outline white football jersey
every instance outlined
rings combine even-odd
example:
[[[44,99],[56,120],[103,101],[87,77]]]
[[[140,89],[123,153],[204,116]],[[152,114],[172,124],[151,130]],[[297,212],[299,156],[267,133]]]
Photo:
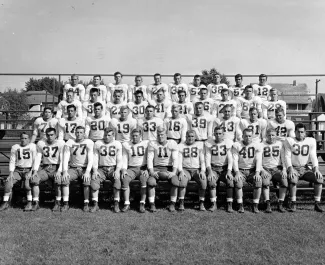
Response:
[[[260,97],[263,101],[266,100],[268,100],[268,98],[270,91],[273,88],[269,85],[264,85],[254,84],[253,86],[252,84],[253,90],[256,96]]]
[[[103,85],[95,86],[91,84],[87,86],[85,94],[85,99],[83,100],[88,101],[90,98],[90,91],[93,87],[94,88],[98,89],[98,100],[105,102],[106,102],[107,93],[107,89],[105,85]]]
[[[76,108],[76,116],[82,118],[82,105],[80,101],[79,100],[75,100],[70,103],[64,100],[63,100],[58,104],[56,118],[58,119],[62,118],[66,118],[68,116],[67,111],[67,107],[70,105],[74,105]]]
[[[58,139],[62,140],[76,139],[75,130],[78,126],[85,126],[85,124],[84,120],[80,118],[76,118],[75,120],[69,120],[65,118],[61,118],[59,121],[58,125],[59,129],[59,134]]]
[[[257,161],[260,160],[259,162],[261,163],[262,157],[262,151],[263,145],[260,143],[256,143],[252,142],[251,144],[247,145],[245,145],[241,140],[240,142],[236,142],[233,144],[232,151],[234,163],[235,166],[235,162],[237,164],[239,169],[251,169],[256,167],[256,171],[260,171],[261,164],[258,164]],[[234,166],[235,171],[236,167]]]
[[[150,120],[143,118],[138,120],[138,125],[143,131],[143,140],[151,140],[149,141],[157,140],[157,130],[160,126],[162,128],[164,125],[163,120],[159,118],[155,117]]]
[[[69,157],[66,157],[66,151],[64,151],[64,159],[69,159],[69,165],[72,167],[88,167],[88,153],[93,154],[93,150],[94,144],[92,140],[88,139],[84,139],[83,141],[77,142],[73,139],[69,139],[65,144],[65,145],[64,149],[69,151]]]
[[[267,125],[267,129],[270,128],[275,129],[277,134],[277,140],[281,140],[281,141],[285,140],[286,137],[295,137],[294,131],[295,129],[295,127],[294,123],[290,120],[285,120],[285,122],[283,123],[279,123],[274,119],[270,119],[272,120],[268,120]]]
[[[132,113],[132,117],[136,119],[143,118],[145,114],[145,110],[148,105],[148,103],[147,101],[143,101],[139,104],[134,103],[136,102],[129,102],[127,105],[129,109],[130,109]]]
[[[284,160],[285,151],[284,149],[284,145],[282,141],[274,141],[276,142],[270,144],[265,141],[263,143],[263,147],[262,164],[263,168],[275,168],[282,165],[285,169],[286,167]]]
[[[281,100],[274,101],[270,101],[264,100],[262,104],[263,116],[264,119],[274,119],[275,117],[275,110],[279,108],[282,108],[284,111],[284,115],[286,115],[286,102]]]
[[[175,83],[171,83],[170,85],[169,83],[169,90],[170,100],[173,102],[178,102],[179,100],[178,95],[178,91],[184,91],[186,92],[186,96],[187,100],[189,97],[188,86],[184,83],[183,83],[176,85]]]
[[[169,138],[177,140],[181,139],[181,142],[185,142],[186,136],[187,126],[187,122],[185,118],[181,117],[180,117],[176,119],[171,118],[167,118],[164,120],[164,124],[167,131],[167,138]]]
[[[136,128],[137,124],[137,120],[133,118],[130,117],[123,121],[119,120],[121,119],[116,119],[114,118],[110,121],[109,126],[110,127],[114,128],[116,132],[115,136],[116,140],[120,141],[121,143],[125,142],[130,141],[130,138],[132,130]]]
[[[103,108],[103,114],[106,110],[106,103],[102,101],[92,102],[89,100],[87,101],[86,101],[82,103],[83,116],[84,120],[85,118],[90,116],[94,116],[94,104],[98,102],[102,104]]]
[[[42,160],[43,165],[49,165],[47,164],[54,165],[60,165],[62,161],[63,150],[65,143],[63,140],[56,140],[51,144],[50,144],[46,141],[40,140],[37,144],[37,153],[34,165],[33,170],[37,171]]]
[[[127,169],[129,165],[130,166],[135,167],[141,167],[147,165],[147,156],[149,140],[143,140],[136,144],[132,143],[132,141],[122,143],[123,151],[123,164],[122,168]]]
[[[160,102],[154,100],[150,102],[150,105],[153,105],[155,108],[155,116],[159,118],[164,119],[171,116],[171,110],[172,102],[166,99],[164,101]]]
[[[223,117],[223,112],[222,114],[223,109],[226,105],[230,105],[232,108],[232,116],[236,116],[237,110],[237,101],[235,100],[229,100],[225,101],[219,100],[215,102],[212,109],[212,115],[216,117],[221,118]]]
[[[120,117],[120,111],[121,107],[126,105],[126,103],[125,102],[119,103],[116,104],[112,102],[108,102],[106,108],[106,115],[110,117],[111,119],[114,118],[119,119]]]
[[[205,114],[201,116],[196,116],[195,114],[193,115],[189,115],[188,118],[188,128],[194,130],[196,134],[197,138],[197,140],[206,140],[210,137],[212,136],[212,130],[214,118],[210,115],[209,114]]]
[[[148,169],[151,169],[156,166],[169,166],[178,167],[178,148],[177,143],[173,140],[167,140],[165,144],[163,145],[161,144],[157,141],[150,141],[148,147],[148,157],[147,159]]]
[[[232,116],[227,120],[222,118],[219,120],[219,124],[214,123],[214,125],[212,131],[213,132],[216,125],[220,125],[224,130],[224,139],[226,139],[230,140],[234,142],[240,138],[240,134],[241,135],[239,126],[240,120],[238,117],[234,117]]]
[[[168,86],[169,85],[163,83],[156,85],[157,84],[152,84],[147,87],[147,90],[148,100],[156,100],[157,98],[156,94],[161,88],[164,91],[166,99],[170,98],[169,97]]]
[[[239,139],[243,138],[242,137],[242,132],[247,128],[251,129],[253,131],[252,140],[254,142],[261,143],[265,137],[266,131],[267,123],[265,119],[256,119],[258,120],[253,122],[249,119],[241,119],[239,126],[240,130],[240,134]]]
[[[110,121],[109,117],[103,115],[102,117],[96,118],[93,116],[88,117],[86,118],[85,127],[85,133],[86,137],[90,139],[95,142],[95,141],[103,139],[104,135],[104,129],[108,127]]]
[[[115,140],[109,143],[105,143],[103,140],[99,140],[95,142],[94,148],[94,152],[93,169],[96,169],[103,166],[116,166],[117,168],[121,168],[122,166],[122,145],[119,141]]]
[[[251,99],[242,98],[238,98],[237,103],[237,116],[239,116],[244,119],[248,119],[249,117],[249,110],[252,106],[253,107],[257,108],[258,112],[262,112],[261,103],[262,105],[262,101],[258,96],[257,98],[256,96]]]
[[[231,140],[225,139],[219,143],[217,143],[214,141],[210,140],[205,143],[205,154],[206,166],[209,167],[213,166],[222,167],[228,165],[228,170],[232,170],[232,156],[228,154],[232,147],[233,143]]]
[[[180,114],[184,115],[193,114],[194,114],[194,108],[192,103],[190,102],[181,103],[177,102],[179,103],[174,103],[175,106],[175,104],[179,106],[180,110]]]
[[[29,143],[29,144],[23,147],[19,144],[16,144],[12,146],[11,150],[9,166],[9,171],[12,172],[14,171],[16,167],[25,168],[32,168],[36,154],[36,145],[33,143]]]
[[[40,137],[40,140],[45,139],[46,139],[46,135],[45,132],[47,128],[55,128],[57,132],[57,134],[59,133],[58,130],[58,121],[56,118],[52,118],[47,121],[44,121],[43,117],[38,117],[35,121],[33,127],[33,135],[36,135]]]
[[[213,99],[214,101],[216,100],[220,100],[222,99],[221,94],[222,89],[228,89],[228,86],[225,84],[212,84],[212,83],[207,86],[208,92],[209,97]]]
[[[108,89],[109,93],[107,93],[106,101],[108,102],[112,102],[114,100],[113,95],[114,95],[114,91],[122,91],[122,101],[126,103],[128,99],[129,92],[129,88],[127,84],[115,84],[111,83],[108,85]]]
[[[212,114],[213,108],[215,102],[212,98],[202,99],[198,98],[200,99],[195,100],[193,103],[193,105],[198,102],[202,102],[203,104],[204,111],[210,114]]]
[[[205,167],[204,150],[204,146],[202,142],[194,142],[193,144],[189,145],[187,143],[179,144],[178,148],[179,150],[179,170],[186,169],[200,169],[205,172],[206,165]]]
[[[66,100],[66,96],[67,92],[73,91],[74,95],[73,99],[82,102],[84,100],[85,96],[85,88],[82,84],[78,84],[75,86],[74,87],[70,84],[65,84],[64,88],[63,89],[63,100]]]
[[[236,100],[239,98],[244,97],[244,93],[246,85],[242,85],[239,87],[235,85],[236,86],[232,86],[232,97],[235,101]]]
[[[136,101],[135,100],[134,95],[135,92],[140,90],[141,91],[143,92],[143,96],[144,100],[148,100],[147,90],[147,86],[145,85],[138,86],[132,85],[130,85],[128,91],[128,100],[132,102]]]
[[[199,98],[199,94],[200,90],[202,87],[201,85],[197,86],[196,86],[192,83],[191,82],[188,86],[188,90],[190,95],[190,101],[193,102],[197,99]]]

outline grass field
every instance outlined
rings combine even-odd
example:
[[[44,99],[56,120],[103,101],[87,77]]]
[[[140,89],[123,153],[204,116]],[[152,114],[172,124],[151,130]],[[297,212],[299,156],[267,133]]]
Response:
[[[95,214],[85,213],[76,208],[72,208],[66,213],[51,213],[49,204],[37,212],[33,213],[27,213],[17,208],[13,208],[1,213],[0,254],[0,264],[155,264],[325,264],[325,215],[314,212],[311,205],[298,206],[298,213],[289,213],[281,214],[277,212],[254,214],[247,210],[244,214],[227,214],[223,208],[213,213],[206,212],[202,213],[194,209],[188,209],[183,213],[170,213],[162,207],[156,214],[149,213],[141,214],[134,210],[124,213],[115,214],[102,204],[102,210]]]

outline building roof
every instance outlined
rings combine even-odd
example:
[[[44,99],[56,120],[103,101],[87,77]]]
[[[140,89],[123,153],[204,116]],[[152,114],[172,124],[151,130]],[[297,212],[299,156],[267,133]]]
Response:
[[[26,92],[28,104],[33,105],[43,104],[47,102],[48,103],[52,103],[54,97],[54,103],[57,103],[58,101],[58,97],[54,96],[50,93],[44,90],[42,91],[28,91]]]
[[[309,104],[312,102],[310,96],[307,95],[310,94],[310,90],[308,88],[307,84],[303,83],[294,85],[295,84],[279,83],[270,83],[269,85],[275,88],[279,91],[278,96],[279,99],[283,100],[288,104]]]

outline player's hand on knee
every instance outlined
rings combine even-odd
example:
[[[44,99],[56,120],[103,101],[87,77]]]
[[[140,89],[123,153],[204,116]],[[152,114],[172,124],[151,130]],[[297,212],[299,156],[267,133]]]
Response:
[[[259,172],[256,172],[254,176],[254,180],[257,182],[263,181],[262,180],[261,176]]]
[[[119,178],[124,179],[127,175],[127,170],[126,169],[122,169],[121,172],[121,177]]]
[[[31,175],[30,180],[34,180],[32,179],[37,178],[37,172],[35,172]]]
[[[62,174],[62,172],[60,171],[58,171],[54,174],[56,175],[54,177],[56,181],[57,179],[57,182],[60,178]]]
[[[266,179],[271,177],[271,174],[267,171],[263,169],[262,168],[260,175],[263,179]]]
[[[141,174],[144,178],[148,178],[149,176],[149,174],[147,170],[143,170],[142,172],[141,170]]]
[[[32,171],[28,172],[25,176],[26,180],[27,180],[31,179],[32,175]]]
[[[211,173],[209,173],[207,177],[207,180],[211,182],[213,179],[213,174]]]
[[[202,180],[205,180],[206,179],[206,175],[205,171],[201,171],[199,174],[199,178]]]
[[[180,171],[178,175],[178,180],[181,181],[185,176],[184,172],[182,171]]]
[[[322,175],[320,171],[318,169],[318,168],[314,170],[314,173],[316,177],[316,179],[322,179]]]
[[[282,175],[282,179],[287,179],[288,177],[287,171],[284,169],[283,168],[281,175]]]
[[[121,178],[120,171],[121,170],[116,170],[113,174],[113,176],[115,180],[119,180]]]
[[[231,170],[227,170],[226,179],[232,181],[233,180],[233,176],[231,172]]]
[[[155,172],[152,168],[149,172],[150,176],[156,179],[160,178],[159,177],[158,172]]]
[[[12,172],[10,172],[8,176],[4,181],[7,182],[12,182],[14,177],[14,173]]]
[[[89,182],[90,180],[90,172],[86,171],[83,175],[82,178],[85,182]]]
[[[62,181],[67,181],[70,177],[70,176],[67,171],[64,171],[62,177]]]
[[[242,177],[239,171],[235,173],[235,178],[233,179],[237,182],[241,180],[242,178]]]

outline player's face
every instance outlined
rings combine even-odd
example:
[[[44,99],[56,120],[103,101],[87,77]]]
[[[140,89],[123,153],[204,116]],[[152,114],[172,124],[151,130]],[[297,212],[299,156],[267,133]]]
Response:
[[[22,134],[20,138],[20,142],[21,146],[25,146],[29,144],[29,136],[26,134]]]
[[[154,109],[153,108],[150,108],[146,109],[146,118],[148,119],[152,119],[154,116]]]
[[[220,83],[221,79],[219,75],[216,75],[215,77],[215,81],[217,84]]]
[[[72,86],[76,86],[77,85],[79,80],[78,81],[78,77],[74,76],[72,77],[71,78],[71,84]]]
[[[161,76],[154,76],[154,81],[156,85],[160,84],[161,82]]]
[[[270,94],[271,101],[277,101],[277,92],[275,91],[271,91]]]
[[[102,113],[102,108],[100,106],[96,106],[98,107],[95,107],[94,111],[95,117],[100,117]]]
[[[214,133],[214,134],[216,142],[221,142],[224,138],[224,133],[223,129],[218,130],[220,129],[216,130]]]
[[[139,143],[141,138],[141,137],[140,133],[136,132],[132,134],[132,142],[135,144]]]
[[[252,96],[253,91],[252,88],[246,88],[245,91],[245,97],[247,98],[251,98]]]
[[[142,82],[142,78],[141,77],[137,77],[135,80],[135,85],[137,86],[141,86]]]
[[[90,97],[93,102],[97,101],[98,95],[98,93],[96,92],[92,92],[90,95]]]
[[[67,93],[67,98],[66,96],[67,102],[69,102],[69,103],[73,101],[73,93],[69,93],[71,92]]]
[[[266,136],[268,144],[269,143],[274,143],[276,139],[276,132],[272,131],[271,131],[269,132],[268,132]]]
[[[172,117],[174,118],[178,118],[179,116],[179,107],[175,108],[172,108],[171,113],[172,111]]]
[[[186,143],[190,145],[194,143],[196,139],[196,138],[194,133],[190,133],[186,135]]]
[[[231,116],[232,109],[229,107],[225,108],[224,108],[223,112],[224,116],[222,117],[225,119],[229,119]]]
[[[186,94],[184,93],[179,93],[178,96],[180,104],[181,103],[185,102],[186,96]]]
[[[195,86],[199,86],[201,81],[201,78],[199,77],[197,77],[193,79],[193,83]]]
[[[266,84],[267,78],[265,77],[260,77],[259,80],[259,84],[261,85],[265,85]]]
[[[249,116],[250,116],[250,120],[252,121],[256,121],[258,118],[258,114],[256,110],[252,110],[254,111],[250,111]]]
[[[101,81],[99,77],[94,77],[93,80],[93,84],[96,86],[100,85],[100,81]]]
[[[221,93],[222,99],[223,100],[228,100],[229,93],[227,92],[229,91],[224,91]]]
[[[246,131],[243,135],[243,140],[245,144],[250,144],[252,141],[252,132],[248,132]]]
[[[140,94],[136,94],[135,97],[135,102],[137,103],[141,103],[142,101],[143,96]]]
[[[235,78],[236,87],[237,86],[241,86],[242,84],[242,78],[240,77],[239,77]]]
[[[104,134],[104,141],[107,143],[109,143],[113,141],[114,139],[114,133],[112,131],[108,132],[105,131]]]
[[[54,142],[56,138],[56,133],[55,135],[54,131],[49,131],[51,132],[46,133],[47,142],[49,143],[53,143]]]
[[[76,114],[76,110],[73,108],[68,108],[67,111],[68,118],[74,118]]]
[[[76,135],[76,140],[78,141],[82,141],[85,137],[85,133],[84,129],[77,129],[75,133]]]
[[[121,97],[122,97],[121,93],[114,93],[114,103],[116,103],[116,104],[121,102]]]
[[[196,115],[201,115],[203,112],[203,105],[201,104],[199,104],[195,106],[195,111]]]
[[[181,76],[175,76],[174,79],[175,84],[180,84],[181,80]]]
[[[159,91],[157,94],[157,101],[160,102],[164,100],[165,96],[164,92],[163,91]]]
[[[277,113],[276,114],[276,121],[280,123],[283,123],[285,119],[284,118],[284,113],[283,112],[279,112]]]
[[[204,89],[200,91],[200,99],[206,99],[207,97],[207,90]]]
[[[114,78],[117,84],[119,84],[121,82],[122,78],[123,77],[119,74],[118,74],[114,76]]]
[[[44,118],[46,119],[50,119],[52,116],[52,111],[48,109],[47,108],[44,112]]]
[[[162,131],[164,132],[158,132],[157,135],[157,139],[159,143],[162,143],[166,141],[167,139],[167,137],[166,132]]]
[[[128,116],[129,113],[127,109],[124,109],[120,111],[121,119],[122,120],[126,120]]]
[[[306,136],[306,132],[304,128],[300,128],[295,131],[296,137],[298,140],[304,140]]]

